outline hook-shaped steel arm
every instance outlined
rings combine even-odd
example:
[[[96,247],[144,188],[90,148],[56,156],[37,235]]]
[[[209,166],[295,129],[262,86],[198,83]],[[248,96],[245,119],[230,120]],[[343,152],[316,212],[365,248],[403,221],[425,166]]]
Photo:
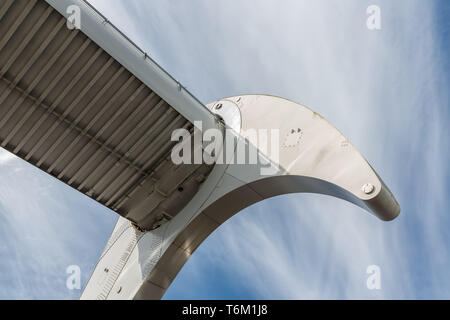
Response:
[[[120,218],[104,252],[81,298],[122,299],[157,299],[161,298],[185,262],[210,233],[239,211],[259,201],[282,194],[302,192],[325,194],[349,201],[363,208],[383,220],[392,220],[400,213],[400,207],[388,188],[352,144],[326,120],[308,108],[286,99],[264,95],[249,95],[222,99],[207,106],[237,137],[233,153],[224,153],[223,163],[217,163],[196,195],[173,219],[155,230],[142,232],[134,228],[126,219]],[[259,160],[255,163],[237,163],[236,158],[241,144],[257,152]],[[266,133],[266,138],[257,137],[261,132]],[[261,148],[261,141],[271,141]],[[277,133],[271,137],[270,132]],[[252,131],[257,133],[255,138]]]

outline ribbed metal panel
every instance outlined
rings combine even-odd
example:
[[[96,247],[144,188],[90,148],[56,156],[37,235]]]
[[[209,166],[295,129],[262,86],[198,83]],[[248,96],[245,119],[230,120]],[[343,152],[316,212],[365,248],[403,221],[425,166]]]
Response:
[[[169,219],[187,203],[211,169],[205,166],[173,165],[168,157],[174,144],[170,139],[171,132],[178,127],[192,130],[192,125],[161,98],[80,31],[67,29],[65,18],[42,0],[8,0],[0,2],[0,142],[1,146],[92,198],[147,229],[163,218]],[[170,180],[171,187],[165,193],[158,189],[161,180]],[[187,174],[174,174],[181,171]]]

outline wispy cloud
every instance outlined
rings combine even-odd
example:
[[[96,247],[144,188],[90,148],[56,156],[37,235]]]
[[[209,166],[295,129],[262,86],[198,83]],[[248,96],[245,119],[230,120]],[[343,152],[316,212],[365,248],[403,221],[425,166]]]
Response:
[[[81,292],[76,290],[71,291],[66,288],[66,268],[70,265],[79,265],[81,269],[82,282],[86,283],[101,252],[116,218],[113,213],[60,182],[5,151],[0,148],[0,159],[9,159],[0,164],[0,234],[1,239],[0,254],[0,299],[57,299],[78,298]]]
[[[10,153],[3,149],[0,149],[0,165],[6,164],[7,163],[15,159],[15,158],[14,154]]]

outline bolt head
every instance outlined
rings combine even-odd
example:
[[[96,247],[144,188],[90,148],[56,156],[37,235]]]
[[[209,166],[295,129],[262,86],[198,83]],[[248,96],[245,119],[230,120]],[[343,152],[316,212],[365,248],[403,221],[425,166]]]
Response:
[[[366,194],[371,194],[374,190],[375,189],[374,185],[370,183],[367,183],[362,186],[362,191]]]

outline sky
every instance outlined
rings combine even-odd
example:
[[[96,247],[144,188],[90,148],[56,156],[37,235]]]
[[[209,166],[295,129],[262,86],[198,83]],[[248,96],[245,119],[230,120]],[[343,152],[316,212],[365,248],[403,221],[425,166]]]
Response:
[[[354,205],[331,197],[308,194],[286,195],[266,200],[241,211],[208,237],[188,261],[165,294],[164,299],[450,299],[450,160],[450,93],[450,5],[448,1],[390,0],[284,0],[194,0],[188,1],[146,0],[91,0],[92,4],[205,104],[224,97],[246,94],[270,94],[284,97],[306,105],[326,118],[350,140],[378,173],[396,197],[402,208],[400,216],[392,222],[382,222]],[[0,299],[78,299],[82,290],[70,290],[65,286],[67,265],[80,265],[83,287],[86,283],[118,218],[114,213],[5,151],[0,149]],[[381,30],[369,30],[366,25],[368,5],[378,5],[381,10]],[[369,265],[380,266],[381,286],[380,290],[369,290],[366,285]]]

